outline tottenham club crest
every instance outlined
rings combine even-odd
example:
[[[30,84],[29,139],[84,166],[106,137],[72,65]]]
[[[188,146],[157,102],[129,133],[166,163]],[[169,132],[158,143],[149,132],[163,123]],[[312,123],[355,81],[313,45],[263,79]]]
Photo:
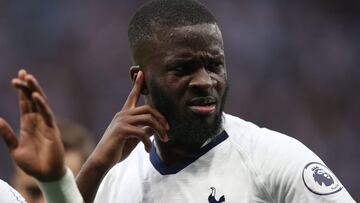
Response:
[[[225,197],[223,194],[219,199],[218,201],[216,198],[216,188],[214,187],[209,188],[211,189],[211,192],[209,196],[208,197],[208,202],[211,203],[220,203],[225,202]]]
[[[341,190],[343,187],[338,180],[334,174],[324,165],[316,162],[312,162],[308,164],[304,167],[303,174],[303,180],[306,187],[312,192],[319,195],[327,195],[335,193]]]

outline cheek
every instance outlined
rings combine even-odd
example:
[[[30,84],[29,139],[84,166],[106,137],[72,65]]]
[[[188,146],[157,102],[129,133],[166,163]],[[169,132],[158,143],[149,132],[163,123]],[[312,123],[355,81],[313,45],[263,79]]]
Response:
[[[180,77],[175,77],[169,76],[163,86],[165,88],[169,95],[170,94],[177,98],[181,98],[186,92],[188,89],[188,85],[190,81],[191,80],[187,77],[178,78]]]
[[[224,94],[224,93],[226,90],[228,85],[227,81],[226,74],[224,74],[219,76],[218,76],[214,79],[218,82],[217,83],[216,89],[223,94]]]

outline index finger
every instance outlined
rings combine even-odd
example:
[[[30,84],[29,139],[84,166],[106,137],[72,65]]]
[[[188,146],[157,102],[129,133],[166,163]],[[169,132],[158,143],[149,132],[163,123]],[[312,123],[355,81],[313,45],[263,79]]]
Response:
[[[10,151],[15,150],[18,145],[18,141],[14,132],[10,126],[4,119],[0,117],[0,136],[5,142],[9,150]]]
[[[142,85],[144,81],[144,75],[142,71],[139,71],[137,74],[134,85],[124,105],[122,109],[126,109],[133,108],[135,107],[139,99],[141,93]]]

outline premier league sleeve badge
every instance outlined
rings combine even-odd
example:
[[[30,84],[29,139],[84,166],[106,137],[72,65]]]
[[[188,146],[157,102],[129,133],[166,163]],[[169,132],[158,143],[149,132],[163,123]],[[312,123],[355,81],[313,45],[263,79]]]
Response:
[[[312,163],[309,163],[304,167],[302,177],[303,177],[303,181],[306,187],[312,192],[318,195],[328,195],[333,194],[340,191],[343,187],[331,170],[324,165],[320,163],[314,162],[310,162]]]

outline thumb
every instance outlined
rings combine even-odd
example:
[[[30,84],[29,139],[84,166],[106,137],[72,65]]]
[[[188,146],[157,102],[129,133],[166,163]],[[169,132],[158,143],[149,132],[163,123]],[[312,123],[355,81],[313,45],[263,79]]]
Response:
[[[18,141],[14,132],[10,126],[4,119],[0,117],[0,135],[5,142],[9,150],[10,151],[11,151],[17,148],[18,144]]]

